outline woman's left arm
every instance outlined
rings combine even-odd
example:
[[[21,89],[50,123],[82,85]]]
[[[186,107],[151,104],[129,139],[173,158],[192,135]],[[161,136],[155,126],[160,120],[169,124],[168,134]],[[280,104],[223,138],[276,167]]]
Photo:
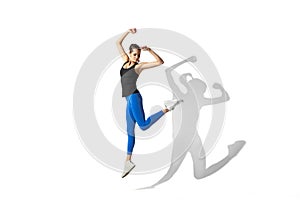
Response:
[[[148,69],[151,68],[156,67],[163,64],[164,62],[161,57],[157,54],[150,48],[145,46],[146,47],[141,47],[142,50],[147,51],[151,54],[153,55],[153,56],[156,60],[157,61],[149,62],[142,62],[138,64],[137,69],[140,74],[144,69]]]

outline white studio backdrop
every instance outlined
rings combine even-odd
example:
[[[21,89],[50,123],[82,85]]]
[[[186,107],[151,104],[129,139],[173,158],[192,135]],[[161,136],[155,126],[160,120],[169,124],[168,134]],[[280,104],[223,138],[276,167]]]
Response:
[[[0,199],[143,199],[167,198],[172,199],[229,199],[299,199],[300,195],[298,188],[300,175],[299,170],[299,128],[298,123],[300,109],[299,80],[299,57],[300,48],[299,7],[296,1],[183,1],[113,1],[0,1],[0,56],[0,89],[1,93],[0,116],[1,123],[0,130]],[[188,155],[179,170],[170,181],[152,190],[137,191],[136,189],[156,182],[167,170],[145,175],[134,175],[121,179],[120,174],[105,167],[96,161],[86,150],[80,142],[73,119],[72,106],[74,85],[78,73],[87,56],[100,44],[111,37],[132,27],[141,28],[161,28],[176,31],[194,40],[206,51],[219,71],[224,86],[232,99],[226,103],[226,119],[221,137],[216,147],[206,160],[208,166],[226,155],[228,144],[241,139],[246,140],[247,144],[237,157],[221,170],[213,175],[201,180],[194,179],[192,169],[192,160]]]

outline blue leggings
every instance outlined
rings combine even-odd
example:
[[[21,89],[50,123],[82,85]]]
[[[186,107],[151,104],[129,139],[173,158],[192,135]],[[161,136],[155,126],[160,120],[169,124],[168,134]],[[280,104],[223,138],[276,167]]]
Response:
[[[126,113],[127,129],[128,139],[127,154],[131,156],[135,142],[135,132],[134,134],[135,123],[137,123],[142,130],[146,130],[147,129],[152,125],[160,118],[164,115],[164,111],[160,111],[152,115],[146,120],[145,121],[145,116],[142,101],[142,97],[140,93],[134,93],[126,97],[127,103]]]

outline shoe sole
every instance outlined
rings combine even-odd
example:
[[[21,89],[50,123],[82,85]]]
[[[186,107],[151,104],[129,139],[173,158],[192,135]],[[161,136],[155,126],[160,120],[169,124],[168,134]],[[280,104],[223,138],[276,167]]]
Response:
[[[122,175],[122,178],[126,177],[135,167],[135,164],[129,171]]]
[[[169,108],[165,105],[165,108],[169,110],[174,110],[176,106],[183,102],[183,100],[178,100],[174,105]]]

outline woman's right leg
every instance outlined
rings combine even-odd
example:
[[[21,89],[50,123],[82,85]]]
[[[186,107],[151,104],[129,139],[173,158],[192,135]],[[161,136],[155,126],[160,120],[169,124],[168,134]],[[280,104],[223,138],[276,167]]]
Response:
[[[162,110],[154,114],[153,114],[145,120],[145,116],[142,101],[142,96],[139,94],[141,93],[135,93],[131,95],[130,96],[130,104],[131,110],[135,120],[139,126],[142,130],[146,130],[147,129],[157,121],[166,113],[162,111]]]

